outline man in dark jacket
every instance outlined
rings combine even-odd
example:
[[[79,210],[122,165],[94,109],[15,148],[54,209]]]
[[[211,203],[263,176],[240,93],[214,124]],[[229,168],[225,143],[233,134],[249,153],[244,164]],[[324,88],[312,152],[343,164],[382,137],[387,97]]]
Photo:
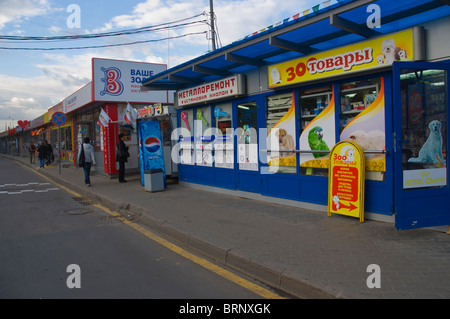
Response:
[[[116,161],[119,162],[119,182],[121,183],[128,182],[124,179],[125,169],[125,161],[126,163],[129,156],[128,148],[125,144],[123,140],[124,136],[124,134],[119,134],[119,142],[116,147]]]

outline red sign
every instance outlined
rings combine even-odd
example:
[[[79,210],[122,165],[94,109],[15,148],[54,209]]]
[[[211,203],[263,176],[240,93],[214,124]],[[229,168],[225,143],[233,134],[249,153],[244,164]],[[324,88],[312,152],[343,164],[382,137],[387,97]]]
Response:
[[[106,174],[115,174],[119,172],[116,168],[115,148],[116,140],[116,136],[119,134],[118,129],[117,118],[118,120],[117,104],[105,104],[103,109],[108,115],[113,123],[111,123],[106,127],[102,127],[103,132],[104,158],[104,166]]]
[[[362,223],[364,220],[364,193],[365,171],[365,156],[363,151],[356,143],[348,141],[341,141],[335,145],[331,151],[330,156],[328,207],[328,216],[331,216],[331,212],[355,217],[359,217]]]
[[[19,119],[18,124],[22,129],[26,129],[30,123],[30,122],[26,120],[24,121],[20,120]]]
[[[239,74],[235,76],[212,82],[184,90],[177,91],[177,102],[178,106],[183,106],[198,103],[205,102],[213,100],[220,99],[227,97],[231,97],[245,93],[241,85],[242,80]]]

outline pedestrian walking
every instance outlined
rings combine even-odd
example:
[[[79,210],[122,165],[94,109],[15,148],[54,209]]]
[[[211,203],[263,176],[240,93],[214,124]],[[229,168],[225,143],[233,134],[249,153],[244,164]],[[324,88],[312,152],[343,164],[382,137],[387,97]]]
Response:
[[[30,164],[35,164],[35,158],[36,146],[34,145],[34,141],[31,141],[31,143],[28,148],[30,159]]]
[[[88,188],[89,187],[91,186],[90,175],[91,167],[96,165],[95,157],[94,152],[94,148],[90,143],[90,138],[88,137],[84,137],[84,142],[81,146],[77,157],[78,159],[78,163],[83,162],[82,165],[84,173],[85,179],[85,184]],[[82,152],[84,152],[84,161],[81,157]]]
[[[124,179],[125,171],[125,164],[127,161],[127,159],[130,155],[128,151],[129,148],[125,144],[123,140],[124,138],[124,134],[119,134],[119,142],[116,147],[116,161],[119,162],[119,183],[123,183],[128,182]]]
[[[47,144],[47,163],[46,161],[47,166],[49,166],[53,160],[53,148],[51,144],[46,142]]]
[[[37,149],[38,153],[38,157],[40,162],[40,168],[44,168],[45,161],[47,158],[47,146],[44,140],[40,144]]]

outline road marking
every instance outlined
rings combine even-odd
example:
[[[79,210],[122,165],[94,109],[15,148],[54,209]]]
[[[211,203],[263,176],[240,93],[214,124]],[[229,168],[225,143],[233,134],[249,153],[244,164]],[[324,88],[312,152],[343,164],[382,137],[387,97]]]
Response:
[[[60,190],[60,188],[48,188],[46,189],[26,189],[10,191],[0,191],[0,194],[14,195],[32,192],[41,193],[51,191]],[[22,183],[18,184],[18,183],[14,184],[12,183],[4,184],[0,185],[0,188],[13,187],[25,187],[35,185],[42,186],[47,185],[51,185],[50,183],[46,182],[42,183],[36,182],[30,182],[28,183]]]
[[[13,186],[18,187],[24,187],[34,185],[44,186],[45,185],[50,185],[50,183],[46,182],[45,183],[33,182],[28,182],[30,183],[12,184],[14,183],[2,184],[1,183],[0,188],[11,187]]]
[[[189,260],[236,284],[266,299],[283,299],[285,298],[267,289],[253,283],[201,257],[199,257],[172,243],[159,236],[134,222],[128,220],[124,218],[123,223],[131,227],[145,236],[179,255],[184,257]],[[23,165],[26,168],[30,170],[69,193],[77,197],[83,197],[80,194],[54,181],[37,171]],[[115,217],[120,217],[123,216],[98,203],[93,203],[92,205]]]

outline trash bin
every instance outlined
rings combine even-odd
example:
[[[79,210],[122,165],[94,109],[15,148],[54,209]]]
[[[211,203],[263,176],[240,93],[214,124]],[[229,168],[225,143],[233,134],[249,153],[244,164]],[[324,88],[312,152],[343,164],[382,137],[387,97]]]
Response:
[[[145,191],[153,192],[160,191],[164,190],[164,179],[163,170],[161,169],[151,169],[149,170],[145,170],[144,173],[144,183]]]

